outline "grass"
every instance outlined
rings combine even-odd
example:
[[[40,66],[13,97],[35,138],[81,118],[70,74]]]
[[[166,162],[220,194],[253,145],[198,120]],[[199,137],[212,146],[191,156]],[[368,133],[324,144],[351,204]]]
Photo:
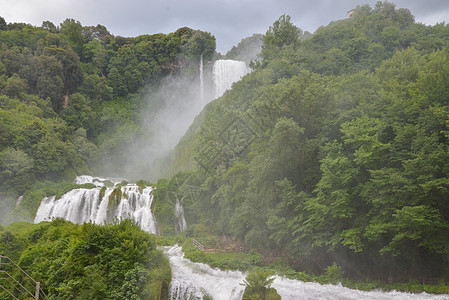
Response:
[[[21,235],[26,235],[30,232],[35,229],[39,226],[38,224],[34,224],[29,222],[14,222],[16,223],[11,223],[11,224],[5,227],[4,227],[3,231],[7,232],[6,231],[14,233],[16,235],[23,236]]]

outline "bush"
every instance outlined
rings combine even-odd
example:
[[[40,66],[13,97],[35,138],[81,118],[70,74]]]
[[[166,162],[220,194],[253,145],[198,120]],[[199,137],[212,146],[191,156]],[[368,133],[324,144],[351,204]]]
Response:
[[[0,233],[0,253],[12,256],[20,266],[36,280],[42,282],[42,287],[50,299],[155,299],[159,297],[163,288],[167,288],[171,279],[171,271],[168,259],[161,251],[157,249],[154,236],[143,231],[130,219],[102,226],[91,223],[77,225],[61,219],[56,219],[51,222],[18,227],[13,224]],[[1,291],[0,298],[6,296]]]
[[[256,271],[249,273],[246,277],[244,281],[245,291],[243,297],[244,300],[255,299],[263,299],[261,300],[270,299],[281,299],[275,290],[271,288],[271,284],[272,284],[274,280],[273,273],[269,271],[263,270],[256,270]]]
[[[328,283],[332,283],[335,284],[342,281],[343,277],[343,271],[342,271],[340,266],[339,266],[334,262],[332,265],[325,268],[324,280]]]

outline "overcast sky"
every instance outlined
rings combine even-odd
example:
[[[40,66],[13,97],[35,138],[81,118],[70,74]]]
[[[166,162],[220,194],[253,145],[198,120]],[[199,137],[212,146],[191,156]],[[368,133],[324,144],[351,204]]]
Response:
[[[256,33],[265,33],[271,24],[284,13],[290,15],[293,23],[302,29],[313,33],[320,25],[326,25],[331,21],[345,18],[346,12],[358,5],[369,4],[373,7],[377,0],[224,0],[64,0],[0,0],[0,15],[5,18],[7,22],[23,22],[41,26],[43,21],[49,20],[58,26],[65,18],[71,18],[80,21],[83,26],[102,24],[113,34],[130,37],[143,34],[164,33],[170,33],[183,26],[210,32],[217,38],[217,51],[224,54],[242,39]],[[410,9],[418,22],[432,25],[438,22],[449,22],[449,0],[397,0],[392,2],[396,3],[398,8],[403,7]]]

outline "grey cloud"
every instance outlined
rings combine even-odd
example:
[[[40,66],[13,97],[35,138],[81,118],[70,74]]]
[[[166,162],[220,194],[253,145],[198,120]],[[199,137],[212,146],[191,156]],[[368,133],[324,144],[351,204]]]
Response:
[[[76,1],[64,0],[0,0],[3,16],[10,22],[26,22],[41,26],[42,21],[49,20],[58,24],[66,18],[73,18],[80,21],[84,25],[103,24],[115,35],[132,36],[162,32],[168,33],[184,26],[211,32],[217,39],[217,51],[224,53],[243,38],[256,33],[265,33],[269,26],[281,15],[285,13],[291,16],[294,23],[304,30],[314,32],[320,25],[325,25],[334,20],[342,19],[346,16],[346,12],[358,5],[367,3],[373,6],[378,1],[374,0],[363,1],[351,0],[338,1],[334,0],[258,0],[167,0],[163,1],[119,0],[80,0]],[[408,7],[419,22],[435,23],[449,20],[449,2],[445,0],[396,0],[397,7]]]

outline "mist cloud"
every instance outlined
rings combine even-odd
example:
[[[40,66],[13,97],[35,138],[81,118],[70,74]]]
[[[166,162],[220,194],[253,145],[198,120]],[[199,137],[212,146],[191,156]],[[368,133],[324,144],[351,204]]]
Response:
[[[211,77],[210,65],[206,65],[205,69],[203,89],[201,89],[199,69],[199,62],[195,74],[189,74],[183,73],[169,76],[163,79],[159,88],[149,91],[144,97],[144,103],[140,113],[140,122],[139,126],[143,134],[130,143],[124,150],[127,153],[120,153],[120,157],[125,157],[127,161],[125,164],[126,168],[121,175],[131,180],[140,179],[154,180],[162,175],[158,172],[161,165],[161,161],[165,160],[167,154],[174,148],[190,126],[197,115],[201,112],[205,105],[212,100]]]

